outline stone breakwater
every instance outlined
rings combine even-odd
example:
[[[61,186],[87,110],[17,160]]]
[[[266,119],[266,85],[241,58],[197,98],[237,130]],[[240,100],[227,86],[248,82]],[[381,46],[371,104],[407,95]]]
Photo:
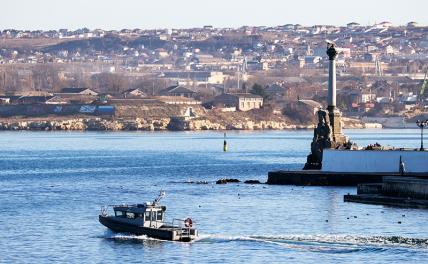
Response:
[[[207,130],[270,130],[293,129],[307,129],[312,126],[300,126],[278,121],[254,121],[250,120],[242,122],[231,122],[227,123],[221,122],[214,122],[207,119],[196,119],[188,120],[181,118],[139,119],[141,118],[131,119],[113,119],[91,118],[74,118],[76,119],[52,120],[12,120],[0,121],[0,130],[12,130],[16,131],[23,130],[48,131],[102,131],[159,131],[163,130],[180,131]]]

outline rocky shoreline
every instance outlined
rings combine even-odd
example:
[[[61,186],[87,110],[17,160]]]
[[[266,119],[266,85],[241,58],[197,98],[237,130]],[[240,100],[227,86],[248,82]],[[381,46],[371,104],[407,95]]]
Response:
[[[258,121],[250,120],[235,122],[214,121],[203,118],[197,118],[189,119],[181,117],[174,117],[170,118],[148,119],[137,118],[133,119],[116,119],[94,118],[84,118],[56,119],[52,120],[48,119],[35,119],[31,120],[27,119],[0,120],[0,130],[18,131],[22,130],[39,131],[168,131],[188,131],[211,130],[274,130],[313,129],[314,125],[302,125],[290,124],[283,121],[261,120]],[[362,124],[344,124],[348,128],[363,128]]]

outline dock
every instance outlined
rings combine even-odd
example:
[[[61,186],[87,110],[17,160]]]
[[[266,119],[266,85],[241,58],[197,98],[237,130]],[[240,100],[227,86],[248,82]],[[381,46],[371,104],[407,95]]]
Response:
[[[267,184],[276,185],[289,185],[312,186],[356,186],[362,183],[382,183],[382,176],[387,176],[392,174],[374,173],[362,173],[340,172],[328,172],[317,170],[302,170],[300,171],[272,171],[268,173],[268,177]]]
[[[372,184],[362,184],[358,185],[356,196],[349,194],[344,196],[344,202],[354,202],[368,204],[374,204],[400,207],[421,208],[428,208],[428,178],[404,177],[395,177],[387,176],[383,178],[382,183]]]
[[[388,176],[391,177],[398,177],[406,179],[409,179],[413,177],[419,178],[428,179],[428,173],[406,173],[404,176],[398,173],[376,172],[368,173],[370,172],[329,172],[318,170],[283,171],[272,171],[268,173],[268,177],[267,184],[276,185],[288,185],[311,186],[355,186],[366,183],[382,183],[384,177]]]

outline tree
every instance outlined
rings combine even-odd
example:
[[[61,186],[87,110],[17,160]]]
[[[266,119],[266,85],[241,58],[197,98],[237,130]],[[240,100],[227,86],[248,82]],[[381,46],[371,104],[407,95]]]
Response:
[[[128,83],[128,79],[124,78],[126,77],[121,74],[113,73],[100,73],[92,76],[92,80],[93,84],[92,87],[96,89],[97,91],[102,92],[114,94],[119,94],[125,90],[129,87]]]
[[[252,94],[258,95],[264,97],[262,98],[266,98],[267,97],[264,89],[260,84],[255,83],[252,87],[251,91],[249,92]]]

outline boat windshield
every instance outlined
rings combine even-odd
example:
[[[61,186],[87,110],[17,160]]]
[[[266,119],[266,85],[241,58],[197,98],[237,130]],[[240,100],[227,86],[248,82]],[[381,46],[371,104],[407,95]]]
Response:
[[[122,211],[115,211],[115,216],[118,217],[122,217],[126,216],[126,213]]]
[[[146,211],[144,217],[145,217],[145,221],[163,221],[163,213],[160,209],[159,211]]]

